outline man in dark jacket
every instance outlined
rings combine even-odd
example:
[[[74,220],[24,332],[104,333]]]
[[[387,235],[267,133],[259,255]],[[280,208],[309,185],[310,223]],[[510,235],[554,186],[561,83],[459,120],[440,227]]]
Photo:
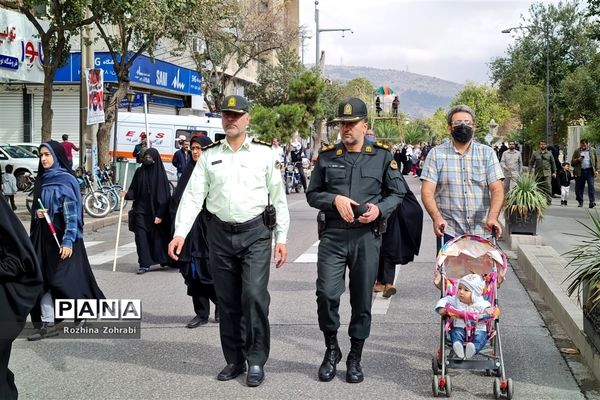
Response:
[[[190,161],[191,157],[189,149],[189,142],[183,134],[179,138],[179,144],[180,148],[174,154],[172,160],[172,164],[177,170],[177,175],[178,181],[186,167]]]

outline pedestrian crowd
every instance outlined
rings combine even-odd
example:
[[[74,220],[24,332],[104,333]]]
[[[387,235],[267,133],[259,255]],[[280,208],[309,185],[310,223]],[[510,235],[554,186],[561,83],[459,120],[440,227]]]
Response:
[[[396,265],[410,263],[419,252],[424,212],[404,179],[410,174],[421,179],[421,199],[441,244],[466,233],[486,237],[503,235],[499,219],[505,195],[523,172],[522,156],[513,140],[496,151],[474,139],[478,121],[472,109],[465,105],[453,106],[447,114],[448,140],[436,146],[426,143],[389,146],[377,140],[375,132],[369,129],[367,106],[361,99],[351,98],[340,102],[335,122],[339,127],[339,142],[322,146],[316,153],[296,136],[283,147],[277,138],[269,144],[250,137],[248,102],[243,96],[226,96],[221,106],[222,124],[227,138],[213,142],[206,134],[182,135],[171,163],[177,168],[178,185],[173,193],[160,154],[143,136],[132,153],[139,165],[123,198],[134,201],[129,216],[129,229],[134,233],[140,276],[155,266],[179,268],[195,313],[185,326],[192,329],[208,323],[212,301],[226,366],[215,376],[225,382],[245,373],[248,387],[262,385],[271,347],[268,286],[272,259],[279,270],[286,262],[290,219],[281,171],[286,162],[299,166],[301,183],[309,205],[318,210],[317,223],[319,238],[316,289],[317,319],[325,347],[323,360],[315,371],[320,381],[331,382],[345,353],[337,340],[341,324],[339,309],[348,269],[351,313],[347,331],[351,347],[346,352],[346,382],[363,382],[362,353],[370,334],[373,292],[389,297],[395,294]],[[8,364],[12,342],[21,330],[29,314],[37,329],[29,341],[55,337],[54,299],[105,299],[91,269],[84,244],[82,207],[79,186],[73,174],[71,150],[78,150],[63,136],[63,143],[51,141],[41,144],[29,238],[19,223],[0,224],[0,253],[3,271],[0,275],[0,296],[9,299],[0,303],[1,320],[17,321],[8,339],[0,340],[0,398],[16,398],[17,391]],[[561,205],[566,206],[572,179],[578,204],[582,207],[585,184],[588,188],[589,208],[595,207],[594,179],[600,168],[595,149],[584,139],[570,161],[559,164],[543,140],[528,161],[550,203],[553,195],[552,178],[560,185]],[[434,309],[445,318],[445,305],[483,312],[491,305],[482,299],[483,277],[472,273],[459,279],[457,295],[441,299]],[[478,326],[473,339],[465,340],[464,324],[455,319],[450,335],[453,351],[460,358],[471,358],[485,346],[489,335]],[[15,183],[11,165],[6,167],[2,180],[6,201],[0,199],[0,213],[4,221],[13,221]],[[313,166],[309,180],[303,172]],[[441,285],[438,274],[433,283]]]

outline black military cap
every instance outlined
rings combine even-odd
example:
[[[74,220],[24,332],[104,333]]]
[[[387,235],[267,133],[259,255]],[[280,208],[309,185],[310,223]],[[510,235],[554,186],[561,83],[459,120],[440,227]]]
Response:
[[[338,109],[338,114],[337,118],[333,119],[333,122],[349,122],[361,120],[367,118],[367,107],[365,103],[360,99],[356,98],[350,98],[340,103]]]
[[[221,107],[222,112],[228,111],[229,112],[240,113],[244,113],[248,112],[248,102],[244,97],[236,95],[232,95],[225,97]]]

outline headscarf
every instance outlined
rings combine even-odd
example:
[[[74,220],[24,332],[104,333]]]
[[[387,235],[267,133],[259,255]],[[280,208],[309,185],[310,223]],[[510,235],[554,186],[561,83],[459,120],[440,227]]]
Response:
[[[172,196],[170,208],[170,213],[173,219],[174,220],[181,198],[194,169],[197,162],[190,158],[190,161],[184,170],[181,176],[178,181],[177,186],[174,191]],[[205,147],[212,143],[212,141],[209,137],[205,136],[193,136],[190,141],[190,148],[193,143],[198,143],[201,147]]]
[[[7,270],[0,274],[0,322],[2,330],[9,328],[6,323],[22,322],[26,321],[27,316],[35,304],[42,288],[42,275],[35,251],[27,233],[18,219],[3,197],[0,201],[0,248],[0,259]],[[9,333],[2,331],[3,335]]]
[[[53,218],[54,214],[62,211],[62,207],[64,200],[69,200],[75,202],[80,211],[77,216],[78,220],[78,227],[79,235],[82,235],[83,229],[83,217],[81,207],[82,203],[79,185],[74,175],[73,171],[68,168],[68,164],[65,152],[60,143],[53,140],[44,143],[39,146],[40,152],[42,147],[46,147],[53,156],[54,162],[50,168],[46,169],[42,166],[41,158],[38,167],[38,171],[34,186],[34,202],[32,208],[32,214],[40,207],[38,199],[42,200],[44,206],[48,211],[49,216]]]
[[[144,154],[144,156],[149,155],[155,162],[151,165],[141,165],[138,177],[140,181],[136,183],[140,186],[143,196],[147,195],[152,201],[153,212],[155,216],[162,204],[167,204],[171,196],[170,191],[170,187],[165,168],[157,149],[153,148],[148,148]]]

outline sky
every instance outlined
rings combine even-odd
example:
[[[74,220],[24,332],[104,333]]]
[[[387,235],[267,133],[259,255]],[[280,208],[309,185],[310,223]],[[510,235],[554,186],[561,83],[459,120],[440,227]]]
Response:
[[[520,16],[528,17],[530,5],[535,1],[523,0],[468,0],[462,1],[438,0],[318,0],[319,16],[319,30],[349,28],[352,32],[327,32],[320,32],[320,49],[325,52],[325,63],[331,65],[362,66],[407,71],[461,83],[470,82],[484,83],[489,81],[489,63],[492,58],[504,55],[507,48],[515,40],[514,35],[500,33],[504,29],[525,24]],[[305,26],[310,37],[304,41],[304,64],[315,64],[315,0],[300,0],[300,24]],[[545,3],[559,3],[553,0],[541,0]]]

